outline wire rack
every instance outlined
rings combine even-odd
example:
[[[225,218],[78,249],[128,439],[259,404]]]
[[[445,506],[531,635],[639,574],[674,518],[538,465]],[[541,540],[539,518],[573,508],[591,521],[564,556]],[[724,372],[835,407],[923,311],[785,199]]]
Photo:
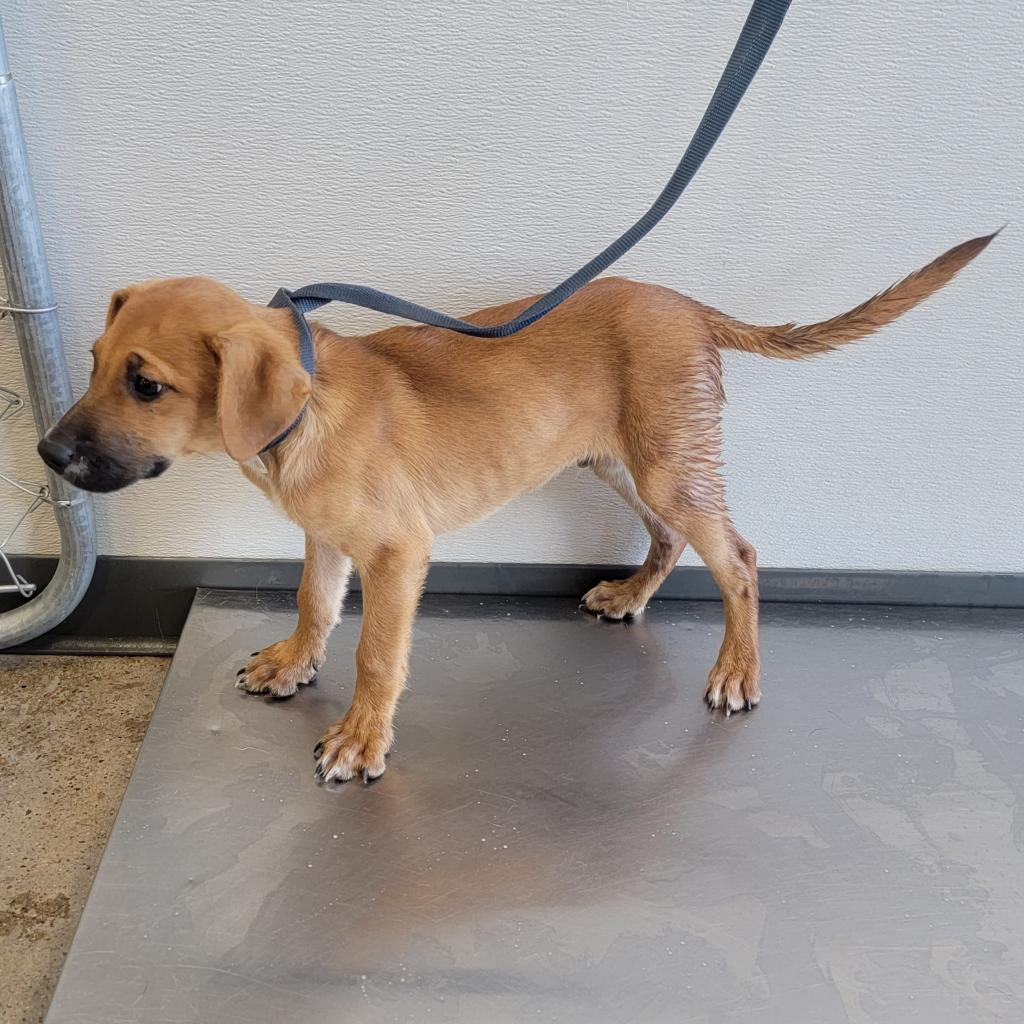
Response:
[[[26,507],[12,528],[0,543],[0,580],[7,578],[10,582],[0,582],[0,594],[17,593],[26,598],[31,597],[38,588],[15,571],[8,554],[8,546],[19,529],[32,513],[45,504],[59,504],[51,496],[47,484],[40,485],[11,477],[0,471],[0,480],[27,496]],[[10,420],[24,409],[25,401],[18,393],[0,385],[0,423]]]

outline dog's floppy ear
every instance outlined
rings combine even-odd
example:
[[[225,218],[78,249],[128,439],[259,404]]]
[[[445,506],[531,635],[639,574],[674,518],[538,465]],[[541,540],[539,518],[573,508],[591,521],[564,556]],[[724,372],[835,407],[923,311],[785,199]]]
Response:
[[[310,394],[310,380],[289,340],[255,318],[236,325],[209,339],[209,344],[219,364],[218,398],[218,417],[225,449],[232,458],[241,462],[251,459],[288,428],[298,417]]]
[[[109,328],[134,289],[133,285],[116,290],[111,296],[106,316],[105,325],[105,330]]]

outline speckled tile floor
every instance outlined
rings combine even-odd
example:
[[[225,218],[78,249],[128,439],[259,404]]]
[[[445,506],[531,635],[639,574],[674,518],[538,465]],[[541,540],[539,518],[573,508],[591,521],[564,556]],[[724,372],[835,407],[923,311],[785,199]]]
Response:
[[[20,657],[0,655],[0,979],[0,1024],[36,1024],[43,1018],[112,825],[169,662],[159,658]]]

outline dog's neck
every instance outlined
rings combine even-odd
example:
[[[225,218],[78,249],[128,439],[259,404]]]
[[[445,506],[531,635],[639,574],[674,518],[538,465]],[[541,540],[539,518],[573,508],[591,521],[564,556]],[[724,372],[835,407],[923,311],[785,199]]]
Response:
[[[276,332],[286,338],[294,350],[297,360],[299,356],[299,338],[298,331],[290,311],[286,309],[277,309],[255,304],[251,304],[254,315],[261,320]],[[311,322],[315,339],[317,324]]]
[[[310,321],[318,371],[312,376],[310,394],[300,420],[281,442],[261,453],[247,463],[240,465],[248,478],[272,497],[278,488],[278,481],[288,479],[290,483],[303,475],[300,464],[316,457],[317,450],[338,432],[344,420],[348,404],[336,385],[338,381],[362,381],[365,375],[356,339],[339,335],[315,321]],[[255,312],[266,324],[286,338],[299,359],[299,335],[290,310],[255,306]],[[325,404],[324,391],[330,391],[330,400]]]

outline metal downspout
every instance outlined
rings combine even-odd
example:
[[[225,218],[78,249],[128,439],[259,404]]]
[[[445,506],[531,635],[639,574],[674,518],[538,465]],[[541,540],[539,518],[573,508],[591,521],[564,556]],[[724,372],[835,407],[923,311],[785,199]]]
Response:
[[[0,253],[10,306],[39,311],[55,305],[30,176],[15,88],[0,22]],[[48,471],[48,487],[61,538],[61,556],[55,575],[42,592],[17,609],[0,615],[0,649],[31,640],[56,626],[78,605],[90,583],[96,559],[96,537],[92,500]],[[51,308],[45,312],[12,313],[37,430],[40,436],[64,414],[72,400],[57,311]]]

